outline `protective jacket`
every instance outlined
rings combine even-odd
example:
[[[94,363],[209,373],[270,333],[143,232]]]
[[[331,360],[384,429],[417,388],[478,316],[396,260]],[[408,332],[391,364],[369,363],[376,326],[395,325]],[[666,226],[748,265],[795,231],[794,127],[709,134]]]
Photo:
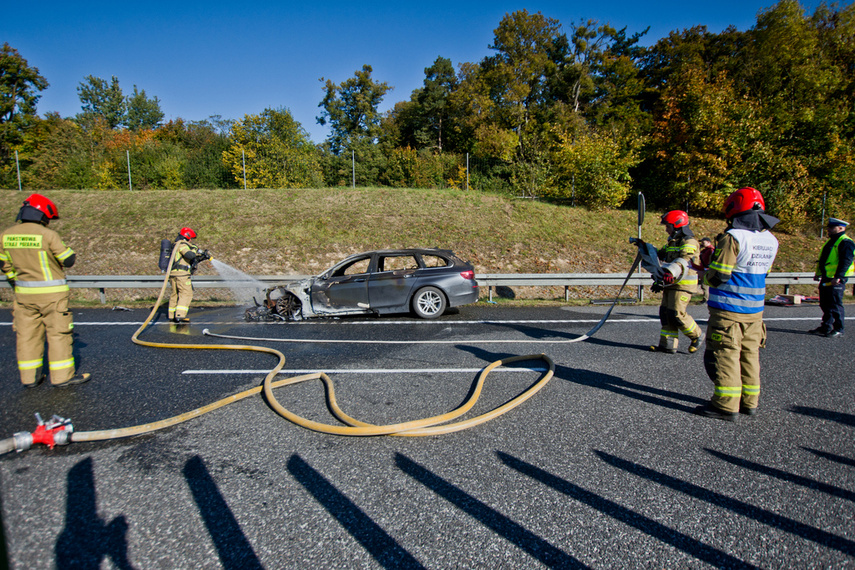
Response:
[[[689,227],[685,226],[676,229],[665,247],[658,254],[664,263],[671,263],[681,259],[685,262],[685,269],[682,276],[672,284],[665,286],[666,290],[683,291],[694,294],[697,290],[698,280],[698,273],[692,266],[700,266],[699,243],[695,238],[692,231]]]
[[[0,242],[0,263],[8,281],[15,283],[15,294],[25,296],[65,293],[69,291],[64,268],[72,266],[75,259],[75,252],[67,247],[56,232],[38,223],[25,222],[9,228],[3,232]]]
[[[746,316],[742,321],[761,320],[765,301],[765,279],[772,266],[778,250],[778,242],[772,232],[730,228],[718,238],[714,257],[705,275],[705,283],[710,286],[710,295],[708,305],[711,310],[726,311]]]
[[[195,272],[198,247],[186,240],[180,238],[174,246],[177,250],[170,273],[170,276],[190,275]]]
[[[825,281],[837,278],[844,280],[855,275],[855,242],[844,233],[840,233],[827,241],[823,248],[818,261],[816,273],[821,279]]]

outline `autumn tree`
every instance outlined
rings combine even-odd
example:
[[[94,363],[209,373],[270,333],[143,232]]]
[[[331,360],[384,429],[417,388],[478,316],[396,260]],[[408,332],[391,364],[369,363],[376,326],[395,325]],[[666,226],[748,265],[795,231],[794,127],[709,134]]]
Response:
[[[317,150],[310,140],[308,134],[287,109],[266,109],[259,115],[246,115],[232,126],[230,138],[231,144],[222,154],[223,160],[237,181],[243,182],[245,163],[246,185],[253,188],[285,188],[316,187],[320,185],[322,177]]]

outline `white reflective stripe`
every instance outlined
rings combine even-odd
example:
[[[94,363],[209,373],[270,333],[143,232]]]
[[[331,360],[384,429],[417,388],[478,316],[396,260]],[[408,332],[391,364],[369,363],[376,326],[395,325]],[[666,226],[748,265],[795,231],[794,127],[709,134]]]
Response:
[[[67,359],[62,361],[52,362],[49,363],[49,369],[52,371],[60,370],[74,367],[74,358],[70,358],[72,359]]]
[[[723,291],[727,291],[740,294],[749,295],[765,295],[765,288],[756,288],[736,286],[732,285],[729,283],[725,283],[715,288]]]
[[[50,287],[66,285],[68,281],[65,279],[59,279],[61,280],[41,281],[16,281],[16,287],[30,287],[34,288],[41,287]]]
[[[738,307],[750,307],[752,308],[763,307],[765,303],[763,299],[759,300],[742,299],[720,295],[718,295],[711,293],[709,300],[712,303],[716,303],[719,305],[728,305]],[[719,306],[713,306],[713,308],[724,308]]]

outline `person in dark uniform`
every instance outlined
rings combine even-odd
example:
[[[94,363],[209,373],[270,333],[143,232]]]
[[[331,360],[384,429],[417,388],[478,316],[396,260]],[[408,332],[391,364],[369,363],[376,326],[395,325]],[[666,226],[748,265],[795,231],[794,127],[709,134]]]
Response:
[[[832,338],[843,335],[844,331],[845,313],[843,303],[843,298],[847,281],[855,272],[855,241],[845,234],[848,223],[840,219],[830,218],[828,224],[829,239],[822,248],[817,265],[814,280],[819,281],[819,303],[823,314],[820,326],[808,332],[812,334]]]

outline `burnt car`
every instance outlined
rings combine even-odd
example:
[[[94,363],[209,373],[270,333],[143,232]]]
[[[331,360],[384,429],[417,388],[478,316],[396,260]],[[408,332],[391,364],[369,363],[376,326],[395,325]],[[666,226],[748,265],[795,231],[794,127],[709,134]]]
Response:
[[[246,311],[247,321],[282,320],[296,321],[309,318],[352,315],[402,313],[411,311],[420,318],[433,319],[442,315],[447,308],[476,302],[480,296],[473,266],[457,257],[452,251],[440,249],[395,249],[364,252],[350,256],[319,275],[266,289],[264,302]]]

